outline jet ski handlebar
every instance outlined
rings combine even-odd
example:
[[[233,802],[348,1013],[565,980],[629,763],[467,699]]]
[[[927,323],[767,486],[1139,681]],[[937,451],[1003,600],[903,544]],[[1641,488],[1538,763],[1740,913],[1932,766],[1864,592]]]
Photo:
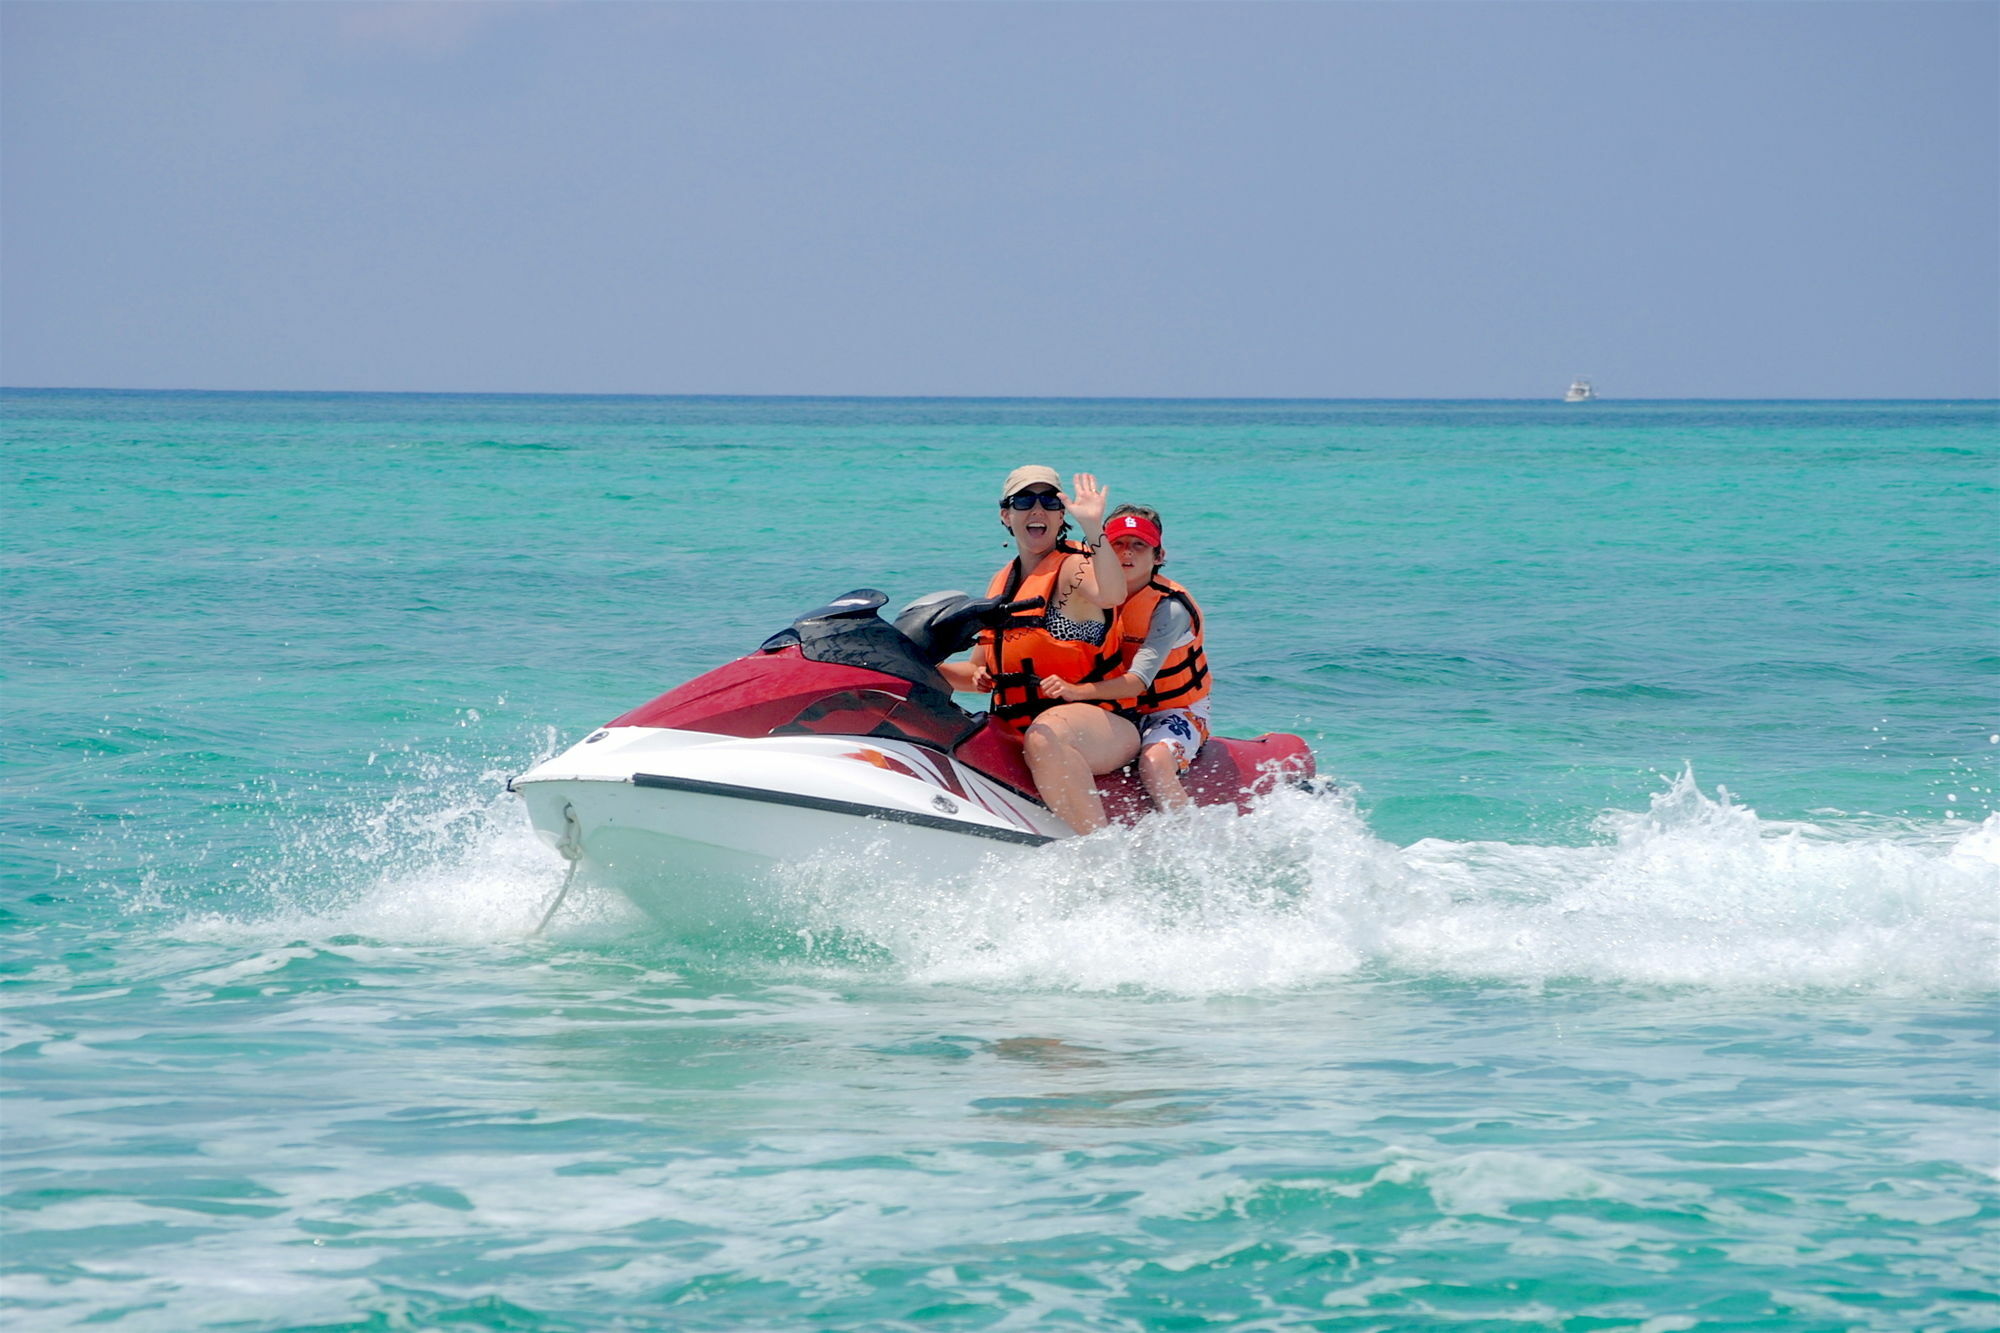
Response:
[[[1046,599],[1039,597],[1036,597],[1001,603],[986,610],[982,610],[979,617],[982,621],[1003,619],[1024,611],[1040,609],[1046,605]],[[984,603],[976,605],[983,607]]]
[[[981,628],[999,627],[1020,613],[1036,610],[1045,605],[1043,597],[1009,600],[999,597],[973,599],[960,592],[933,593],[908,606],[895,618],[895,626],[912,642],[921,657],[934,664],[970,647]]]
[[[931,622],[934,634],[944,638],[960,628],[972,626],[997,627],[1018,614],[1042,608],[1045,604],[1045,598],[1036,597],[1012,601],[993,598],[971,601],[938,617]]]

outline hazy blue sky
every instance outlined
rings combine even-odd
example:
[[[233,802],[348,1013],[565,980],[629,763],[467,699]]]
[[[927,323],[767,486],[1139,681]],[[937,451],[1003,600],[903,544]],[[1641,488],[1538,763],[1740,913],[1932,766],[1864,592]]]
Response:
[[[2000,396],[2000,6],[1992,3],[1216,3],[1212,4],[84,3],[8,0],[0,40],[0,379],[9,385],[602,392],[1391,397],[1547,397],[1584,373],[1609,397]]]

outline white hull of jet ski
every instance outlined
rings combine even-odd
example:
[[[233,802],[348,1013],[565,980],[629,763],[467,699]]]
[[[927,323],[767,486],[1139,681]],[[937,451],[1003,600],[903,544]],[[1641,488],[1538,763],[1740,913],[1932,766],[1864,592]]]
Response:
[[[772,908],[773,871],[779,866],[864,858],[890,873],[904,869],[932,876],[968,872],[990,857],[1069,836],[1069,830],[1045,808],[934,749],[876,737],[801,735],[743,738],[664,728],[607,727],[513,780],[540,838],[578,864],[579,882],[617,889],[665,924],[712,928],[755,923]]]

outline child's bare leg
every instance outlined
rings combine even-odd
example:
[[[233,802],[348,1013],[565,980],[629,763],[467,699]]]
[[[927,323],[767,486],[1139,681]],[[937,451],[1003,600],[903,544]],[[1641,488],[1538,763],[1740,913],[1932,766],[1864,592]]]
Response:
[[[1143,749],[1139,762],[1139,771],[1142,783],[1157,807],[1162,811],[1182,809],[1191,801],[1180,780],[1177,748],[1168,742],[1157,742]]]

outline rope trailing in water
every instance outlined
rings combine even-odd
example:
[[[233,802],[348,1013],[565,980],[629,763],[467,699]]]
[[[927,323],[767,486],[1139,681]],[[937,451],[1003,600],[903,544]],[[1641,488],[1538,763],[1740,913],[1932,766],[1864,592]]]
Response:
[[[582,853],[581,829],[572,806],[566,804],[564,809],[565,833],[555,849],[569,862],[563,882],[554,898],[531,934],[531,938],[542,934],[564,902],[576,879]]]

